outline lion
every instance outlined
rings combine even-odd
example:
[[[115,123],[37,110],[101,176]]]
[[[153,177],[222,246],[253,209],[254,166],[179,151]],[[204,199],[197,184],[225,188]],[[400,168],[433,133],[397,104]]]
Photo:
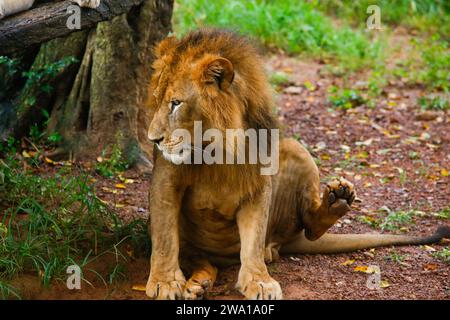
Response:
[[[51,1],[40,0],[42,1],[30,0],[0,0],[0,19],[20,12],[25,11],[31,8],[35,2],[49,2]],[[72,0],[72,2],[77,3],[80,7],[97,8],[100,4],[101,0]]]
[[[150,272],[145,292],[151,299],[197,299],[204,298],[216,279],[218,267],[241,262],[236,287],[246,299],[282,299],[282,291],[279,283],[270,276],[266,263],[277,260],[280,254],[313,253],[337,253],[381,246],[436,243],[450,234],[449,227],[440,227],[434,235],[427,237],[369,234],[331,234],[325,233],[334,223],[349,211],[356,194],[352,183],[342,178],[329,182],[321,197],[319,171],[309,152],[296,139],[284,138],[279,141],[279,169],[276,175],[261,175],[259,170],[262,164],[187,164],[176,160],[190,158],[196,149],[191,143],[179,138],[173,138],[174,131],[181,128],[193,134],[195,121],[202,121],[204,131],[208,129],[245,128],[270,129],[279,128],[272,111],[275,105],[270,87],[263,69],[263,63],[255,47],[247,38],[232,32],[215,29],[201,29],[188,34],[181,39],[169,36],[155,48],[155,58],[149,92],[149,106],[152,117],[147,136],[154,144],[154,168],[149,194],[149,232],[152,244]]]

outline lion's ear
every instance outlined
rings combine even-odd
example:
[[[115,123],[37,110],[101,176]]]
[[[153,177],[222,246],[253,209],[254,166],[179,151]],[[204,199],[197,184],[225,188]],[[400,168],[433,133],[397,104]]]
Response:
[[[234,68],[232,64],[228,59],[221,57],[211,57],[203,63],[203,70],[202,81],[206,84],[211,84],[216,85],[222,90],[226,90],[230,86],[233,81],[234,77]]]

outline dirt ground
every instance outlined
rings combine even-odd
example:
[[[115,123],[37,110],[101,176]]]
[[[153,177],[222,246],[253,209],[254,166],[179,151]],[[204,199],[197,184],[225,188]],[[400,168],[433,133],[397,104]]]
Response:
[[[363,216],[369,219],[386,215],[377,211],[383,207],[392,211],[415,209],[424,213],[414,217],[414,222],[395,232],[422,235],[430,234],[440,225],[450,223],[431,214],[450,206],[450,180],[443,172],[450,169],[450,116],[443,112],[421,113],[417,100],[421,93],[419,89],[407,86],[401,82],[391,83],[375,108],[364,106],[345,111],[332,109],[326,99],[328,86],[342,84],[342,79],[325,74],[325,65],[277,55],[266,58],[268,69],[285,72],[290,75],[290,83],[279,90],[277,97],[280,118],[287,136],[294,136],[308,146],[314,156],[318,158],[321,177],[325,180],[333,176],[343,176],[354,183],[359,196],[351,211],[330,230],[335,233],[367,233],[382,232],[360,221],[357,216]],[[269,266],[270,273],[280,282],[286,299],[450,299],[450,266],[433,256],[433,250],[440,250],[447,244],[376,249],[347,254],[285,256],[280,261]],[[93,274],[86,274],[92,285],[83,283],[82,290],[69,291],[63,283],[57,283],[49,289],[42,289],[32,275],[19,283],[24,298],[43,299],[146,299],[144,292],[132,290],[132,285],[145,285],[149,267],[148,256],[130,260],[125,271],[126,279],[108,287]],[[118,181],[105,179],[97,182],[98,197],[106,201],[118,204],[120,215],[125,218],[148,215],[147,191],[150,177],[143,177],[132,171],[124,173],[125,177],[135,179],[134,183],[114,194],[110,192]],[[210,298],[219,299],[242,298],[233,288],[237,277],[238,265],[221,271]],[[369,290],[365,283],[371,274],[355,271],[356,266],[364,267],[371,265],[379,266],[383,289]],[[112,256],[100,260],[91,269],[106,268]],[[402,257],[396,261],[392,256]]]

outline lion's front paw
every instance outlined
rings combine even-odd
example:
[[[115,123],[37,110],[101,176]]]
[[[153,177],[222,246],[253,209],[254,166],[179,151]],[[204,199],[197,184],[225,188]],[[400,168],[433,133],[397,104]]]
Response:
[[[160,277],[156,278],[151,275],[150,276],[146,286],[146,293],[148,297],[152,299],[163,300],[174,300],[183,298],[183,293],[184,287],[186,282],[180,270],[174,273],[177,276],[164,280]]]
[[[76,3],[81,7],[85,7],[92,8],[92,9],[97,8],[100,4],[101,0],[71,0]]]
[[[252,276],[253,279],[247,282],[243,283],[238,282],[237,289],[244,295],[246,299],[253,300],[278,300],[282,299],[282,291],[280,286],[278,282],[268,275],[263,277],[258,277]]]
[[[200,300],[206,298],[207,298],[207,294],[209,290],[212,286],[212,281],[210,280],[205,280],[200,283],[197,281],[193,279],[189,279],[187,283],[186,284],[184,292],[184,298],[188,300]]]
[[[331,181],[327,184],[327,188],[324,194],[324,201],[327,201],[329,207],[329,211],[334,214],[338,216],[342,216],[350,210],[350,206],[354,200],[356,195],[354,189],[354,187],[352,183],[343,178],[335,179]]]

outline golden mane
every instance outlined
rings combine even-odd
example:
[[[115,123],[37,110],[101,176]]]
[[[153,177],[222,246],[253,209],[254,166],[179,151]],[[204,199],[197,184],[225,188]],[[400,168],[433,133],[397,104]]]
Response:
[[[232,100],[225,96],[212,98],[204,92],[203,97],[202,109],[205,116],[209,119],[220,129],[233,127],[232,119],[237,114],[244,114],[244,129],[250,128],[259,129],[271,129],[279,127],[272,113],[274,104],[272,90],[265,75],[262,61],[254,45],[245,37],[229,31],[214,29],[201,29],[189,33],[181,39],[169,37],[162,41],[155,49],[155,61],[153,65],[154,72],[152,80],[153,94],[157,103],[161,101],[171,75],[175,74],[179,71],[188,68],[192,68],[192,79],[199,79],[202,75],[202,61],[209,56],[219,56],[227,59],[232,63],[235,75],[229,91],[239,101],[238,105],[232,103]]]

